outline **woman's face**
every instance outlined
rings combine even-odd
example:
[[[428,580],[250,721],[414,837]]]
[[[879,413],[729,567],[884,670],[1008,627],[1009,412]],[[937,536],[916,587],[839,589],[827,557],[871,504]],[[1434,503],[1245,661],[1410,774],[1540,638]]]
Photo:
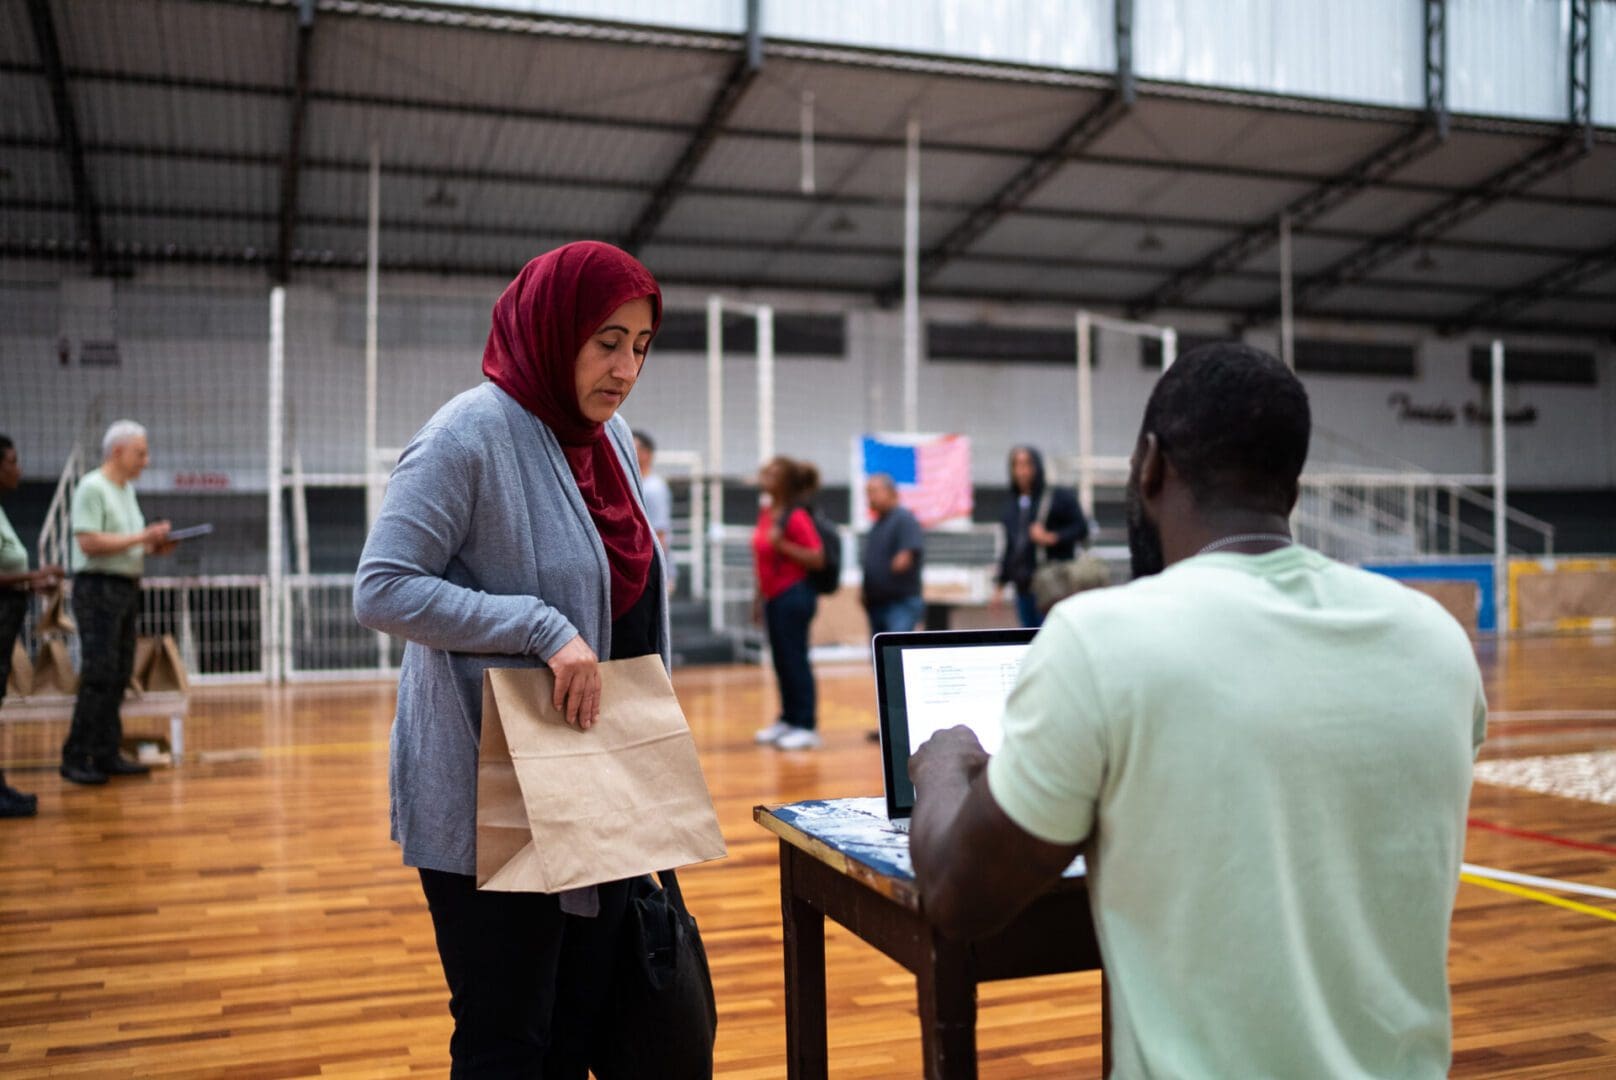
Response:
[[[771,462],[764,465],[760,470],[758,476],[759,489],[773,499],[778,499],[781,480],[781,471],[776,463]]]
[[[627,302],[611,313],[583,345],[576,359],[575,382],[580,411],[592,423],[605,423],[616,413],[636,382],[647,351],[652,332],[652,306],[649,298],[643,297]]]
[[[1036,467],[1031,455],[1026,450],[1016,450],[1011,459],[1011,468],[1012,478],[1017,490],[1023,493],[1027,493],[1031,491],[1036,475]]]

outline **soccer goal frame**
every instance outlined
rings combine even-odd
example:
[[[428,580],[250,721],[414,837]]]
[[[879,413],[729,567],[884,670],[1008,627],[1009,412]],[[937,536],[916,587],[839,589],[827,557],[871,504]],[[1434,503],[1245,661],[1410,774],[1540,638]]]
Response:
[[[1097,457],[1094,451],[1094,424],[1092,386],[1093,354],[1093,330],[1099,329],[1159,340],[1162,346],[1163,370],[1167,370],[1177,358],[1177,331],[1169,326],[1120,319],[1081,309],[1075,315],[1078,453],[1075,461],[1078,480],[1079,499],[1084,513],[1093,521],[1095,477],[1097,472],[1127,474],[1127,458]]]

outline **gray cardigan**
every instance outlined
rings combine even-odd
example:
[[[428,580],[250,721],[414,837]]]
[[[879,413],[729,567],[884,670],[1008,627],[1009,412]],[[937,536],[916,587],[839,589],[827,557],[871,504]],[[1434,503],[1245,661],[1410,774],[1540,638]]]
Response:
[[[496,386],[486,383],[447,402],[410,442],[399,460],[361,558],[354,591],[355,616],[366,627],[406,639],[391,746],[392,834],[409,866],[470,875],[475,873],[475,814],[483,671],[491,667],[536,667],[579,634],[603,660],[611,651],[610,577],[607,556],[558,442],[549,428]],[[644,515],[637,460],[628,423],[615,416],[606,427]],[[667,599],[658,589],[658,650],[670,664]]]

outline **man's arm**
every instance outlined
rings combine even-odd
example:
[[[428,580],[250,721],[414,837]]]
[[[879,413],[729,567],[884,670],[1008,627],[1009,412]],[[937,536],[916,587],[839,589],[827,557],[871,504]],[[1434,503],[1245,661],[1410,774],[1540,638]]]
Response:
[[[155,523],[138,532],[125,534],[94,531],[79,531],[74,533],[75,539],[86,555],[92,557],[118,554],[137,546],[144,546],[149,553],[157,554],[167,544],[168,522],[164,521]]]
[[[947,937],[968,940],[982,938],[1002,928],[1057,880],[1079,851],[1081,843],[1063,844],[1049,843],[1025,831],[1004,813],[989,790],[986,773],[987,755],[971,730],[962,726],[937,733],[911,757],[909,771],[918,793],[910,833],[910,849],[925,916]]]

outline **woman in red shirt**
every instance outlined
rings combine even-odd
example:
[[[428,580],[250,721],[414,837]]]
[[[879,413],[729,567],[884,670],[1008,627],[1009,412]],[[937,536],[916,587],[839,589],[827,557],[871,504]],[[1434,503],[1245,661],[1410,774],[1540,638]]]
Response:
[[[816,689],[808,656],[810,624],[817,610],[817,594],[806,579],[809,570],[822,568],[825,556],[818,532],[803,505],[819,486],[818,471],[813,465],[778,456],[765,465],[759,475],[759,485],[769,502],[760,512],[752,543],[759,597],[781,701],[780,719],[757,732],[756,741],[783,749],[814,749],[821,744],[816,727]]]

